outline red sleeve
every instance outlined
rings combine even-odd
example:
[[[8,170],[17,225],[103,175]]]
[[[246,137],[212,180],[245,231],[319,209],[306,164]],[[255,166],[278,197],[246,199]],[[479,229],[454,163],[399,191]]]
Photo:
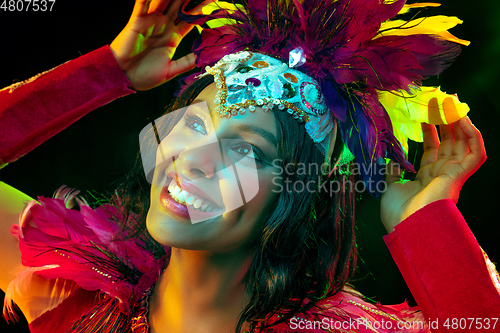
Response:
[[[433,332],[450,332],[458,330],[452,328],[453,319],[459,320],[463,318],[467,320],[467,326],[471,322],[470,318],[480,318],[471,328],[467,327],[467,332],[496,332],[500,330],[500,318],[496,323],[495,329],[477,329],[479,321],[483,325],[489,320],[481,318],[490,318],[492,325],[496,321],[491,319],[500,317],[500,296],[490,275],[482,251],[475,238],[453,201],[449,200],[441,200],[432,203],[419,210],[395,227],[393,232],[383,238],[386,243],[407,284],[424,315],[431,323],[439,324],[439,331],[434,327],[430,327]],[[447,320],[450,325],[447,329],[443,325]]]
[[[48,139],[61,131],[92,110],[115,99],[135,92],[127,87],[131,84],[116,61],[108,45],[103,47],[25,81],[0,90],[0,164],[13,161],[35,148]]]

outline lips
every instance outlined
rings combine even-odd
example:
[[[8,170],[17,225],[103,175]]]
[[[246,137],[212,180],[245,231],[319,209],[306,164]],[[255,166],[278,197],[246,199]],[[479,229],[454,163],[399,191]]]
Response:
[[[205,191],[202,190],[191,182],[177,176],[177,178],[174,173],[169,173],[163,186],[160,195],[160,203],[168,210],[182,218],[185,219],[191,220],[192,223],[198,223],[222,214],[224,210],[221,206],[216,204],[213,199],[208,196]]]
[[[216,200],[202,189],[193,183],[193,182],[181,177],[173,172],[167,173],[167,180],[169,183],[164,183],[167,187],[170,183],[171,179],[175,179],[176,185],[182,190],[203,200],[207,203],[212,205],[214,208],[219,209],[223,207],[224,205]],[[210,189],[212,193],[214,189]],[[190,197],[186,197],[187,200]]]

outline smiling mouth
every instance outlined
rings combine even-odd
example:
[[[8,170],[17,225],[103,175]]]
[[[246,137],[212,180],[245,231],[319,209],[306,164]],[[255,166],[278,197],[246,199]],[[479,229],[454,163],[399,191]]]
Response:
[[[208,199],[192,193],[182,189],[178,185],[174,178],[167,178],[166,183],[164,184],[169,184],[168,191],[173,200],[180,204],[186,205],[189,209],[193,209],[200,212],[205,212],[209,213],[212,212],[216,212],[220,210],[220,208]]]

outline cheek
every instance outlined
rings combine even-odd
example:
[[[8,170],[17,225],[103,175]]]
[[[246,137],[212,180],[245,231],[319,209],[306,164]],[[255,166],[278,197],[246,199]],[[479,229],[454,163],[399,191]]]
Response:
[[[247,202],[246,206],[249,214],[262,218],[268,215],[271,208],[279,196],[280,183],[280,179],[271,173],[267,173],[263,175],[259,175],[259,179],[250,184],[250,188],[254,191],[254,195],[245,202]],[[243,183],[248,183],[250,182],[247,177]]]
[[[155,164],[154,177],[157,178],[162,174],[165,173],[166,168],[173,163],[173,161],[181,152],[185,151],[190,144],[192,144],[192,140],[184,135],[181,130],[175,129],[165,137],[157,148],[155,158]],[[156,182],[155,184],[160,184]]]
[[[280,193],[281,185],[281,180],[278,176],[270,174],[262,177],[259,183],[261,190],[258,195],[261,196],[261,200],[267,200],[268,204],[266,206],[268,207],[273,204],[275,200],[279,197]]]

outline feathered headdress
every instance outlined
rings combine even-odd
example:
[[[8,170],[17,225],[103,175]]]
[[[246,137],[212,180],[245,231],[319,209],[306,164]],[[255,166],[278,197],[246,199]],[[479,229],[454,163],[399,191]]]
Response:
[[[287,62],[293,53],[299,50],[302,59],[299,70],[317,82],[325,103],[336,119],[345,145],[345,152],[351,151],[360,167],[360,176],[367,183],[369,192],[376,192],[373,185],[384,176],[378,171],[388,158],[400,164],[403,169],[414,172],[413,166],[406,160],[408,138],[422,142],[420,123],[442,124],[454,122],[465,115],[469,109],[466,104],[460,103],[455,95],[447,95],[435,87],[421,87],[421,80],[439,74],[450,65],[460,52],[459,44],[468,45],[467,41],[461,40],[450,34],[447,30],[462,22],[456,17],[436,16],[410,20],[393,20],[397,15],[406,13],[413,8],[440,6],[435,3],[406,4],[406,0],[251,0],[239,5],[218,2],[206,6],[202,15],[190,15],[186,10],[189,0],[181,7],[179,19],[204,27],[199,38],[192,48],[197,57],[197,66],[208,71],[225,56],[241,51],[258,52]],[[192,76],[184,81],[188,83],[196,77]]]

